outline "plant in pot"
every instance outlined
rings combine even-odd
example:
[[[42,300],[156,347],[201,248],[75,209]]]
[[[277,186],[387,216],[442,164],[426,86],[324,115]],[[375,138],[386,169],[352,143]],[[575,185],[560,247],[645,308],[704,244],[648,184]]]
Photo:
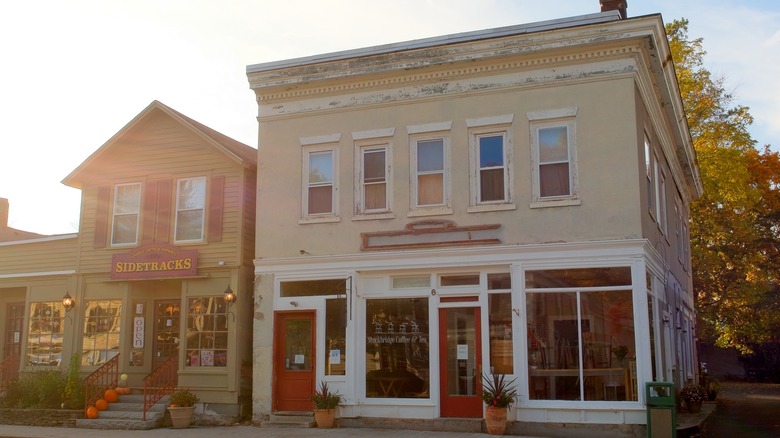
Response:
[[[336,409],[343,399],[342,395],[330,390],[327,382],[323,381],[314,393],[312,397],[315,418],[318,428],[334,428]]]
[[[498,435],[504,434],[506,426],[507,411],[516,400],[517,395],[516,390],[512,385],[516,379],[507,381],[504,374],[493,374],[492,376],[484,375],[482,377],[483,382],[482,399],[487,408],[485,415],[486,426],[489,434]]]
[[[687,385],[680,391],[680,398],[684,401],[687,408],[690,413],[695,413],[699,412],[703,401],[707,400],[708,394],[706,389],[701,385],[692,383]]]
[[[168,410],[170,414],[173,426],[173,428],[187,428],[191,424],[195,408],[195,404],[198,400],[198,397],[187,389],[181,388],[174,391],[172,395],[169,398],[169,403]]]

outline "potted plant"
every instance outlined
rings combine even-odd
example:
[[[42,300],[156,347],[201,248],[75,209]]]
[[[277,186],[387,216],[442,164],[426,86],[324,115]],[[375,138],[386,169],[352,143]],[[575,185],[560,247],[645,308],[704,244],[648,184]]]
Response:
[[[322,381],[318,389],[314,393],[312,397],[315,420],[319,428],[334,428],[336,409],[343,399],[342,395],[330,391],[327,382]]]
[[[512,385],[516,379],[507,382],[504,374],[493,374],[492,376],[482,375],[483,382],[482,399],[486,406],[485,420],[488,433],[495,435],[503,435],[506,428],[507,411],[516,400],[516,390]]]
[[[198,397],[195,394],[184,388],[176,389],[169,398],[169,404],[168,408],[174,428],[187,428],[191,424],[195,408],[194,404],[198,401]]]
[[[706,400],[708,396],[707,390],[703,386],[693,383],[688,384],[681,390],[680,395],[681,399],[685,402],[687,408],[690,413],[698,413],[701,408],[702,402]]]

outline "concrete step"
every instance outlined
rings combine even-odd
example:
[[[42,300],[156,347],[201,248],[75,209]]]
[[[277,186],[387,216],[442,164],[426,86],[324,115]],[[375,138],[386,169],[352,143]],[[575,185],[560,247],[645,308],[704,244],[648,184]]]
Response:
[[[100,412],[97,419],[78,419],[75,427],[89,429],[122,430],[146,430],[161,427],[164,421],[168,399],[167,395],[150,408],[146,415],[146,420],[143,419],[143,410],[144,398],[142,390],[134,389],[132,393],[120,395],[118,402],[110,403],[108,409]]]
[[[288,427],[309,428],[316,427],[316,422],[314,418],[313,412],[299,412],[277,412],[271,415],[268,421],[261,422],[261,426],[272,427]]]
[[[144,421],[140,420],[118,419],[110,419],[98,418],[96,419],[78,419],[76,422],[76,428],[92,429],[115,430],[147,430],[161,427],[163,421],[151,420]]]

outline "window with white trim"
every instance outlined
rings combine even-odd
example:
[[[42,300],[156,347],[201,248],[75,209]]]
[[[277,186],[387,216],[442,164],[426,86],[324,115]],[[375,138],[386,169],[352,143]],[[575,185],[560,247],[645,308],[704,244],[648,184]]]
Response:
[[[136,244],[138,240],[138,231],[141,201],[141,183],[117,184],[115,187],[114,196],[112,226],[112,245],[129,245]]]
[[[657,222],[662,234],[667,235],[668,231],[667,226],[667,216],[666,193],[666,178],[665,173],[659,164],[656,158],[657,195],[657,214],[658,212]]]
[[[452,213],[450,186],[451,171],[450,166],[450,140],[448,132],[451,128],[451,121],[411,126],[406,126],[410,136],[409,140],[410,156],[410,203],[409,216],[419,216]]]
[[[649,137],[645,133],[644,140],[645,161],[646,179],[646,186],[647,194],[648,210],[653,217],[655,217],[656,208],[655,201],[655,190],[653,180],[654,180],[653,176],[652,153],[652,149]]]
[[[335,178],[336,174],[335,163],[336,150],[330,149],[311,148],[304,151],[304,177],[305,181],[304,188],[304,217],[323,217],[327,216],[334,217],[337,213],[336,208],[337,202]]]
[[[513,114],[466,120],[469,131],[470,155],[471,195],[469,212],[493,209],[496,205],[500,208],[514,208],[512,196],[512,147],[511,136],[509,128],[513,119]]]
[[[357,167],[356,172],[357,180],[355,186],[357,192],[355,197],[356,201],[356,214],[368,215],[388,213],[392,210],[391,205],[392,182],[391,173],[391,156],[389,143],[378,143],[374,142],[364,143],[358,142],[356,151],[357,155],[355,162]]]
[[[576,159],[576,136],[575,125],[576,107],[555,110],[534,112],[528,114],[530,123],[531,139],[532,178],[533,202],[532,207],[579,204]]]
[[[177,181],[176,209],[175,226],[175,242],[185,242],[202,241],[204,237],[205,209],[206,199],[206,177],[196,177],[194,178],[184,178]]]

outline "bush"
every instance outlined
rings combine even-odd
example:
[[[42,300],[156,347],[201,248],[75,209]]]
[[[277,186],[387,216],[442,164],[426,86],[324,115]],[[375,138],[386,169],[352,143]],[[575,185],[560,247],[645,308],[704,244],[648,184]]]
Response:
[[[18,379],[10,383],[6,390],[6,394],[2,401],[3,407],[19,408],[58,409],[64,407],[71,409],[78,409],[83,403],[84,392],[83,384],[78,377],[79,367],[77,354],[71,360],[71,365],[67,373],[57,369],[36,370],[21,373]]]

